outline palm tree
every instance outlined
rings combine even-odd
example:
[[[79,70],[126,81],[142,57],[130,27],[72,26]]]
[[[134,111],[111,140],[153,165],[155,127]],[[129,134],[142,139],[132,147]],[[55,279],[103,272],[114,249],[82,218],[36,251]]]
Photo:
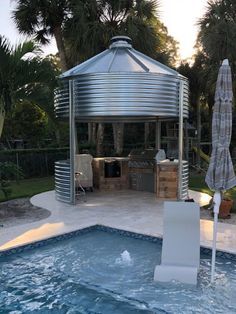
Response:
[[[236,71],[236,57],[235,53],[236,49],[235,35],[236,31],[236,2],[233,0],[226,0],[222,1],[216,0],[212,0],[207,3],[206,11],[202,18],[199,21],[200,30],[198,35],[197,44],[198,51],[202,56],[201,72],[202,90],[208,108],[209,116],[210,118],[212,111],[212,107],[214,103],[214,93],[218,69],[223,59],[228,58],[231,66],[233,77],[233,84],[234,94],[236,91],[235,75]],[[208,118],[209,123],[212,120]]]
[[[160,59],[166,62],[175,62],[177,55],[177,43],[168,33],[167,29],[159,19],[158,15],[159,5],[159,1],[155,0],[140,0],[136,1],[130,0],[74,0],[72,7],[72,17],[67,21],[65,29],[65,40],[71,54],[70,56],[73,64],[84,60],[106,49],[109,45],[110,37],[117,35],[126,35],[132,38],[133,45],[138,50],[155,59]]]
[[[51,126],[54,131],[55,136],[56,140],[58,146],[60,146],[61,140],[61,129],[60,131],[61,121],[56,120],[54,109],[54,90],[57,86],[57,82],[56,81],[52,81],[47,84],[38,84],[34,86],[28,91],[27,95],[27,99],[33,104],[37,106],[46,113],[47,116]]]
[[[35,53],[39,52],[38,46],[32,41],[25,42],[13,48],[5,37],[0,36],[0,137],[1,135],[6,111],[11,109],[13,105],[14,105],[25,100],[33,101],[33,95],[40,86],[50,86],[50,84],[56,84],[54,72],[49,61],[40,59]]]
[[[223,59],[228,58],[231,64],[232,72],[234,77],[236,70],[236,54],[235,56],[236,46],[235,36],[236,30],[236,2],[233,0],[229,0],[219,1],[213,0],[208,2],[206,13],[204,15],[199,21],[200,30],[198,36],[197,45],[204,55],[205,59],[205,71],[208,75],[208,86],[207,90],[211,92],[205,98],[214,98],[214,90],[218,69],[220,64]],[[234,90],[236,93],[236,86],[234,86]]]
[[[236,30],[236,2],[233,0],[226,0],[222,1],[214,0],[214,1],[208,1],[206,13],[203,16],[199,21],[200,31],[198,35],[198,43],[200,44],[207,56],[216,62],[218,62],[226,58],[233,60],[235,59],[235,54],[236,44],[234,39]]]
[[[157,17],[158,7],[158,0],[140,0],[136,1],[130,0],[91,0],[89,1],[75,0],[72,6],[72,18],[67,21],[65,29],[65,36],[66,44],[69,48],[70,58],[73,64],[80,62],[104,50],[109,46],[110,38],[116,35],[126,35],[132,38],[133,45],[138,50],[148,55],[153,58],[157,58],[157,52],[162,45],[165,41],[165,47],[169,43],[171,38],[166,36],[166,29],[164,29]]]
[[[57,46],[60,58],[61,65],[62,71],[66,71],[69,68],[64,41],[63,30],[64,25],[69,17],[71,9],[70,8],[70,1],[68,0],[16,0],[17,5],[16,9],[13,13],[13,18],[19,31],[24,34],[36,37],[34,38],[43,44],[45,44],[49,42],[50,37],[54,36]]]

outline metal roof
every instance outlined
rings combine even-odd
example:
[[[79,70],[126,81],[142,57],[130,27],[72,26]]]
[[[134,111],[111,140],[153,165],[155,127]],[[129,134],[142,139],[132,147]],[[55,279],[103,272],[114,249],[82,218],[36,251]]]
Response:
[[[187,79],[174,70],[133,49],[131,43],[131,38],[124,36],[117,36],[112,38],[110,47],[102,53],[71,69],[61,75],[61,83],[55,95],[55,113],[57,118],[68,118],[70,110],[70,101],[73,101],[75,120],[83,122],[96,122],[101,121],[106,122],[123,121],[156,121],[156,117],[163,118],[175,118],[179,116],[180,84],[183,83],[183,111],[184,117],[188,117],[188,98],[189,92]]]
[[[75,77],[80,74],[101,73],[109,73],[128,72],[151,73],[169,75],[180,76],[179,73],[155,60],[132,48],[131,39],[126,36],[116,36],[111,39],[111,44],[109,48],[101,53],[76,66],[65,72],[59,78],[66,78]]]

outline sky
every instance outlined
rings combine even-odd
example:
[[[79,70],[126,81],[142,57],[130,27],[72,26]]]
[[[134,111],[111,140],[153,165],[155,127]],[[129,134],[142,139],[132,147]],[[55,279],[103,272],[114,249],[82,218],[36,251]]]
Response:
[[[18,32],[11,17],[13,11],[15,7],[15,1],[13,0],[0,0],[0,35],[3,35],[8,38],[8,39],[13,45],[21,42],[26,39],[27,39],[27,37],[20,34]],[[46,55],[50,53],[56,53],[57,51],[55,40],[51,40],[51,44],[46,46],[42,47],[44,54]]]
[[[202,17],[205,11],[207,3],[207,0],[160,0],[160,18],[163,23],[167,26],[168,32],[173,38],[179,42],[179,52],[182,59],[186,59],[190,58],[194,52],[194,47],[198,31],[197,23],[199,18]]]
[[[179,42],[179,51],[181,59],[186,59],[190,58],[194,52],[194,46],[198,29],[196,24],[198,19],[203,15],[207,1],[208,0],[159,0],[160,6],[160,18],[168,29],[168,33],[176,40]],[[6,36],[13,45],[20,42],[26,38],[18,33],[14,24],[11,18],[11,13],[14,8],[14,0],[0,0],[0,34]],[[55,42],[53,39],[51,44],[43,47],[44,54],[55,53],[57,52]]]

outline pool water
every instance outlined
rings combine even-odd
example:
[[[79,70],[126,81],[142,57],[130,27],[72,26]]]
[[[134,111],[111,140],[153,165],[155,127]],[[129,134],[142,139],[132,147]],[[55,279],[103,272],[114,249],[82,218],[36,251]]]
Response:
[[[160,263],[161,249],[161,244],[140,239],[136,239],[118,234],[97,230],[49,245],[6,257],[0,258],[0,313],[10,313],[15,314],[26,313],[94,313],[125,314],[133,313],[137,314],[146,313],[205,313],[236,313],[236,262],[231,260],[217,257],[216,272],[216,281],[214,285],[210,285],[210,256],[202,254],[198,285],[195,287],[174,282],[165,285],[153,281],[153,275],[156,264]]]

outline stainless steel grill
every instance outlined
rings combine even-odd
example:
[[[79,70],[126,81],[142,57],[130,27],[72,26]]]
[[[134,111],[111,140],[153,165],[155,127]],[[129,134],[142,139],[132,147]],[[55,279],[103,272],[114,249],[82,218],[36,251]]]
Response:
[[[146,149],[148,150],[133,150],[129,153],[128,158],[129,156],[129,161],[128,166],[131,168],[152,168],[156,165],[155,158],[158,150],[150,149]]]
[[[155,192],[155,171],[156,163],[155,158],[157,150],[152,149],[148,149],[143,151],[139,150],[132,150],[128,156],[129,158],[128,166],[129,168],[129,182],[131,189],[142,191]]]

